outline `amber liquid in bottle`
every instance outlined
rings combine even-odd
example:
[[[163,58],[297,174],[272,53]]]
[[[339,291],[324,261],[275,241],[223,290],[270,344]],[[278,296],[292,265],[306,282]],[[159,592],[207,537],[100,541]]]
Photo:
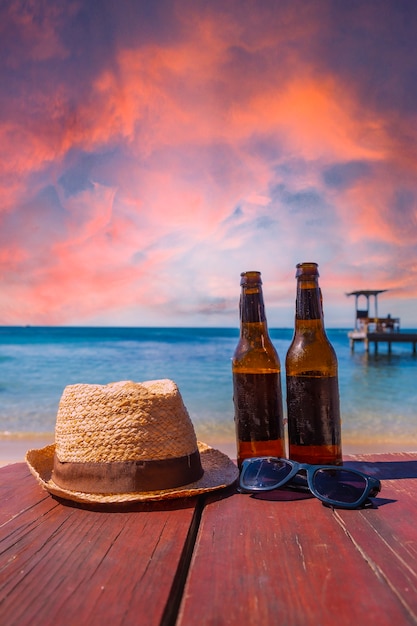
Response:
[[[235,412],[235,424],[237,444],[237,459],[239,468],[244,459],[256,456],[285,456],[285,447],[282,408],[282,397],[280,363],[277,352],[269,336],[265,314],[261,278],[259,272],[246,272],[241,274],[240,321],[240,338],[232,360],[233,386],[233,396]]]
[[[323,317],[321,295],[318,282],[319,273],[317,263],[303,263],[297,265],[297,294],[294,336],[286,357],[287,412],[288,422],[289,457],[300,462],[315,464],[342,464],[340,405],[338,383],[338,366],[336,354],[325,332]]]

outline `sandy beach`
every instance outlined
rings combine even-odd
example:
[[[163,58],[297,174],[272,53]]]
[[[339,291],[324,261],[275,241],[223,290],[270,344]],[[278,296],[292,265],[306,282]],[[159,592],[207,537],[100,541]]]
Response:
[[[26,436],[12,437],[4,436],[0,438],[0,467],[14,463],[23,462],[27,451],[33,448],[41,448],[54,442],[54,434],[41,434],[33,436]]]

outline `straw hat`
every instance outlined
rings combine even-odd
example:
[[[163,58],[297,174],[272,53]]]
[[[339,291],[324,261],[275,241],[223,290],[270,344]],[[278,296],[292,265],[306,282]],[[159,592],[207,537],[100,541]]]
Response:
[[[238,473],[236,465],[223,453],[197,441],[192,423],[177,386],[173,381],[166,379],[139,383],[124,381],[103,385],[75,384],[66,387],[59,404],[55,432],[55,444],[40,449],[28,450],[26,460],[31,472],[42,486],[56,496],[83,503],[116,503],[168,499],[195,495],[228,486],[236,480]]]

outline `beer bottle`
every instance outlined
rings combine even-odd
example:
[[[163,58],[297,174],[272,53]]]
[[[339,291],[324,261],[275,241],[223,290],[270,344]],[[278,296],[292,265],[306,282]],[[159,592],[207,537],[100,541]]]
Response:
[[[338,366],[336,354],[326,334],[324,326],[321,293],[318,281],[319,273],[317,263],[301,263],[296,266],[297,287],[295,325],[295,332],[286,356],[286,373],[289,458],[302,462],[314,464],[342,464],[340,407],[338,384]]]
[[[237,459],[239,468],[245,458],[257,456],[285,456],[285,445],[283,428],[280,362],[277,352],[272,343],[268,331],[263,298],[261,274],[257,271],[241,273],[240,320],[240,338],[232,359],[234,415],[237,443]]]

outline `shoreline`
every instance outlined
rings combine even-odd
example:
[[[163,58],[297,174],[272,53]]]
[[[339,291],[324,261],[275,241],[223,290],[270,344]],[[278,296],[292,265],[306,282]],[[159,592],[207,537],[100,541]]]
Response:
[[[20,462],[24,462],[26,452],[31,449],[39,449],[51,444],[54,442],[54,433],[2,433],[0,436],[0,467]],[[344,455],[357,454],[369,454],[405,452],[417,454],[417,442],[411,442],[406,440],[384,441],[368,439],[359,440],[350,440],[347,438],[342,442]],[[234,440],[211,437],[201,437],[202,440],[209,445],[219,450],[234,460],[236,457],[236,445]]]
[[[29,449],[36,448],[42,448],[54,442],[54,433],[49,433],[29,434],[23,433],[21,434],[18,433],[14,434],[0,434],[0,467],[15,463],[24,462],[26,453]]]

